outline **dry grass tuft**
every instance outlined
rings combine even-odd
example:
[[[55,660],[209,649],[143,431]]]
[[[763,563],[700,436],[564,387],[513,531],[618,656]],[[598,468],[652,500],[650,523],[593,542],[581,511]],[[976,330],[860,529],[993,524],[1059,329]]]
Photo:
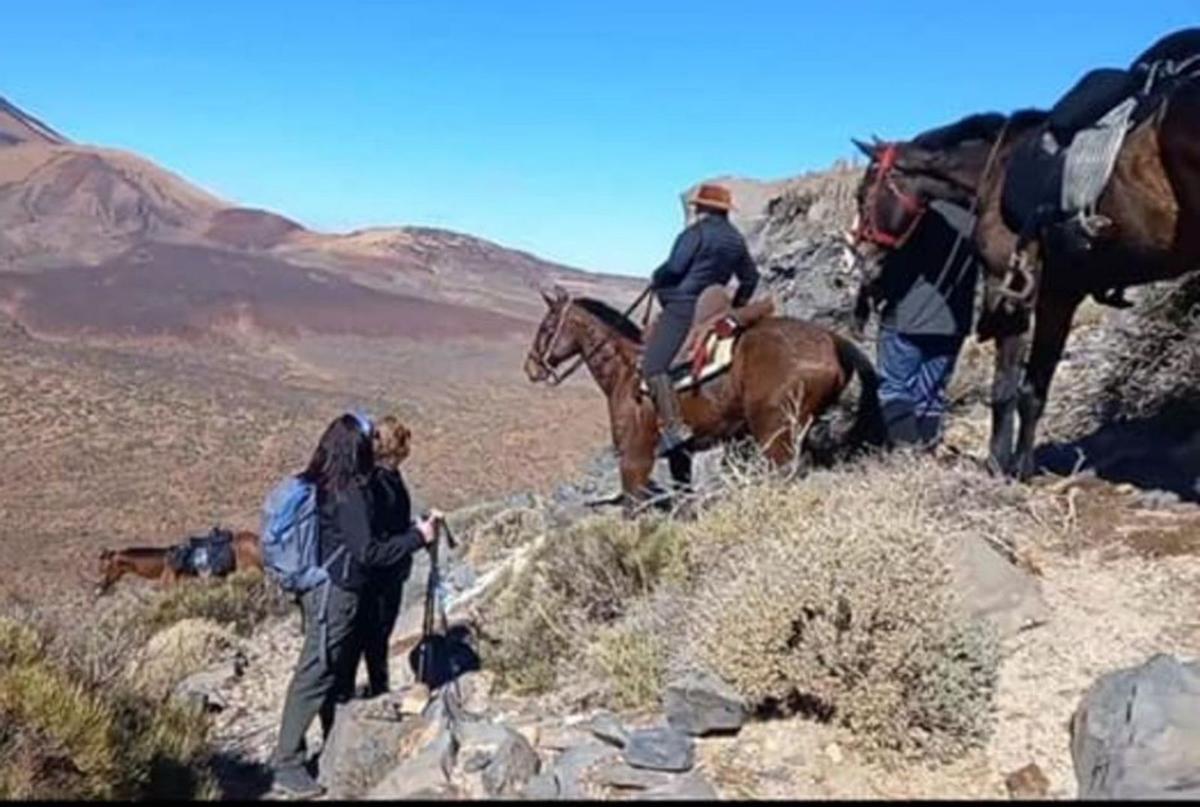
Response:
[[[230,630],[210,620],[190,618],[180,621],[154,635],[127,665],[127,679],[134,690],[152,700],[161,701],[167,698],[178,683],[188,676],[211,666],[223,658],[231,657],[239,651],[239,642]]]
[[[499,685],[520,693],[545,692],[555,684],[561,662],[579,659],[600,628],[617,622],[633,599],[650,591],[662,580],[681,577],[685,572],[677,528],[669,522],[650,520],[631,522],[609,517],[589,519],[547,539],[521,569],[512,573],[508,583],[481,606],[479,620],[486,653],[485,663],[497,673]]]
[[[191,581],[168,590],[155,600],[144,616],[145,625],[152,631],[157,631],[187,619],[204,619],[231,626],[241,635],[248,635],[259,625],[270,618],[287,614],[292,606],[292,600],[267,578],[255,572],[233,574],[225,578]]]
[[[729,501],[712,509],[689,533],[692,541],[726,549],[720,563],[701,571],[690,608],[685,654],[717,673],[763,709],[835,720],[856,732],[868,750],[947,758],[983,742],[990,729],[990,705],[997,667],[994,637],[968,619],[953,589],[948,549],[962,527],[937,516],[929,493],[940,474],[922,473],[919,460],[866,463],[853,470],[811,476],[802,487],[765,481],[733,493]]]
[[[0,649],[5,663],[0,666],[0,799],[46,799],[50,800],[208,798],[216,796],[216,787],[206,762],[206,720],[172,705],[149,702],[127,688],[101,684],[46,652],[50,644],[30,627],[6,618],[0,618]]]
[[[1200,323],[1200,276],[1190,275],[1177,282],[1148,288],[1143,294],[1126,327],[1117,331],[1113,349],[1107,351],[1104,387],[1105,419],[1149,417],[1169,411],[1194,413],[1200,405]]]

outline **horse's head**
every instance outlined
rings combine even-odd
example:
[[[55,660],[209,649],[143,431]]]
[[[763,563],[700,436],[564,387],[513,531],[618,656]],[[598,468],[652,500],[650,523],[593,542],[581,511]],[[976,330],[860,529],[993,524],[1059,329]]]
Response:
[[[105,549],[100,552],[98,561],[100,581],[95,590],[95,596],[99,597],[105,594],[122,574],[123,570],[116,561],[116,553],[110,549]]]
[[[981,162],[973,150],[968,160],[951,151],[930,148],[918,142],[882,142],[877,140],[871,145],[854,139],[855,146],[869,158],[868,166],[856,192],[856,220],[850,235],[856,255],[872,269],[877,269],[880,262],[888,253],[902,248],[919,226],[932,201],[941,200],[970,207],[977,191]]]
[[[562,287],[555,286],[552,294],[541,292],[548,310],[538,327],[524,365],[526,373],[531,382],[538,383],[555,377],[555,368],[579,352],[581,348],[574,335],[567,326],[571,309],[571,298]]]

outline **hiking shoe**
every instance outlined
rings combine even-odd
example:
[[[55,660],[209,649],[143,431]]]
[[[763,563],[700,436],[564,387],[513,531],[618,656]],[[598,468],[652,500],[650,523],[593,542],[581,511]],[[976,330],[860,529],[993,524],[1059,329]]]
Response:
[[[318,784],[303,767],[296,766],[278,769],[274,771],[273,784],[274,788],[284,794],[297,798],[315,798],[325,794],[325,788]]]

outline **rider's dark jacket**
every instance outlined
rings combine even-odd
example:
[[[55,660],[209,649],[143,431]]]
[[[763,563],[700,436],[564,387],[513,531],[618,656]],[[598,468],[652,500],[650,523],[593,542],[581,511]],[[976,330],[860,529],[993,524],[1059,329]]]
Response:
[[[736,274],[739,283],[733,302],[736,307],[745,304],[753,294],[759,281],[759,275],[742,236],[723,215],[708,215],[700,218],[677,237],[668,260],[653,273],[651,283],[662,306],[662,310],[652,343],[647,346],[643,360],[643,372],[648,376],[666,371],[690,329],[696,301],[705,288],[714,285],[725,285]]]

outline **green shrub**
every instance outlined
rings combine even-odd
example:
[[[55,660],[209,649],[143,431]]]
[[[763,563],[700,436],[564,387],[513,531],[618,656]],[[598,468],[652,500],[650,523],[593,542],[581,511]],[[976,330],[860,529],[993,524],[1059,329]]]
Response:
[[[98,684],[79,671],[50,656],[29,628],[0,617],[0,646],[7,662],[0,667],[0,799],[68,799],[215,798],[217,789],[207,764],[207,724],[205,718],[172,705],[148,701],[124,687]]]
[[[144,617],[145,625],[152,631],[157,631],[186,619],[204,619],[231,626],[241,635],[248,635],[259,625],[271,617],[287,614],[292,607],[291,600],[285,595],[266,577],[255,572],[233,574],[225,578],[193,581],[169,589],[153,602]]]

